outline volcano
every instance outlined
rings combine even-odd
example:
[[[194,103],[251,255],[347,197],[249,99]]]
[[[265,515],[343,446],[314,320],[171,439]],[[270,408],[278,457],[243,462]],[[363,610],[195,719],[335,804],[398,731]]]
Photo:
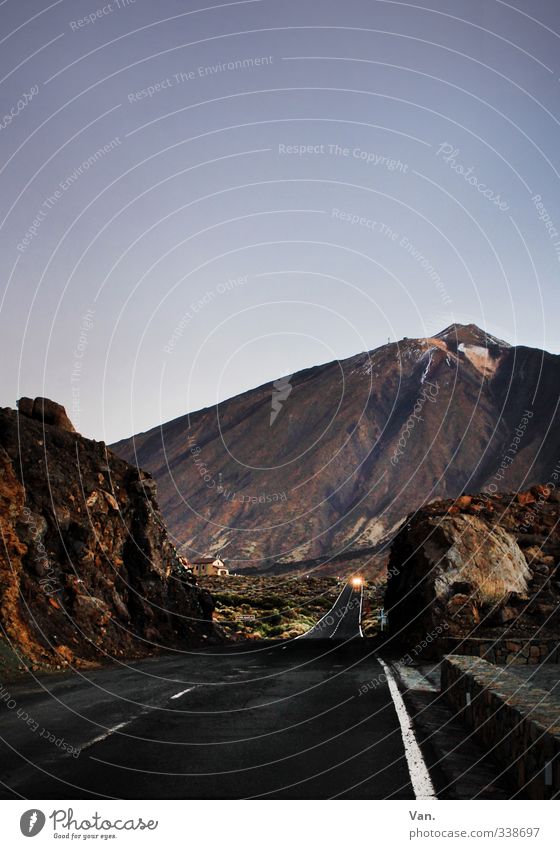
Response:
[[[335,562],[346,556],[382,551],[406,516],[434,499],[453,498],[468,492],[514,491],[547,481],[560,456],[558,408],[560,385],[560,357],[540,350],[507,344],[473,325],[454,324],[432,337],[404,339],[341,361],[335,361],[285,376],[206,409],[191,413],[112,445],[113,450],[125,460],[149,471],[157,482],[161,508],[174,541],[186,557],[221,555],[234,570],[290,569],[309,561]]]

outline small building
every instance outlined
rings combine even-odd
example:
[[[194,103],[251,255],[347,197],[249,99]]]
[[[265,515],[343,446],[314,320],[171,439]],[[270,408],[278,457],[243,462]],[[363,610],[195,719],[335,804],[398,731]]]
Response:
[[[210,558],[206,558],[196,561],[190,561],[190,567],[194,575],[197,576],[229,576],[229,569],[226,567],[224,562],[219,558],[214,559]]]

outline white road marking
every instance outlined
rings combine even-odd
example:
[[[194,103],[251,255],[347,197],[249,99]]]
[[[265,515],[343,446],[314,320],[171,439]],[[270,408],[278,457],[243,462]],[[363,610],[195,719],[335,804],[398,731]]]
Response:
[[[360,637],[364,638],[363,637],[363,633],[361,625],[362,621],[362,617],[363,595],[363,583],[361,587],[360,600],[359,623],[359,631]]]
[[[126,721],[119,723],[111,728],[107,729],[104,733],[99,735],[81,746],[77,747],[82,751],[91,747],[105,740],[113,734],[121,730],[130,724],[135,720],[143,716],[150,711],[144,710],[138,715]],[[196,684],[172,696],[171,699],[176,699],[196,688]],[[66,756],[72,756],[72,753],[66,753]]]
[[[340,616],[339,620],[331,636],[332,640],[335,636],[337,631],[340,625],[343,621],[350,608],[350,606],[353,602],[353,595],[354,591],[352,591],[349,599],[344,608],[343,612]],[[363,637],[361,626],[361,612],[362,606],[363,588],[362,586],[360,593],[360,611],[359,615],[360,619],[358,624],[359,632],[360,637]]]
[[[195,689],[195,686],[192,686],[172,696],[171,697],[172,700],[177,699],[189,692]]]
[[[100,742],[108,738],[109,736],[125,727],[130,724],[133,720],[128,720],[128,721],[120,723],[113,727],[109,729],[104,733],[96,737],[92,740],[79,747],[80,751],[87,749]]]
[[[331,609],[326,612],[309,630],[304,633],[306,634],[300,634],[299,637],[296,637],[296,640],[302,640],[314,631],[316,628],[320,630],[321,622],[329,616],[331,616],[334,609],[338,603],[338,601],[348,585],[347,583],[341,590],[337,597],[337,598]],[[337,626],[340,625],[340,620]],[[334,631],[332,635],[334,637]]]
[[[388,684],[400,725],[407,763],[412,785],[416,799],[437,799],[435,789],[414,732],[411,719],[408,713],[394,676],[390,668],[380,657],[376,656],[386,675]]]
[[[310,634],[316,629],[320,629],[321,623],[328,618],[327,617],[331,615],[331,611],[335,608],[339,600],[346,589],[347,585],[345,585],[342,589],[339,595],[332,606],[320,619],[317,623],[311,627],[308,631],[294,639],[298,640],[304,638],[306,638]]]

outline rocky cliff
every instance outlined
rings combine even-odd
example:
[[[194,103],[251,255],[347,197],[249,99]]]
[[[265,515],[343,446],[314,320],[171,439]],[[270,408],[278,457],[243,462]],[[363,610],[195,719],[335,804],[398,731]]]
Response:
[[[210,594],[197,587],[190,571],[185,568],[167,534],[156,500],[156,485],[151,476],[117,457],[102,444],[76,434],[62,407],[45,399],[21,399],[18,412],[0,408],[0,623],[5,638],[30,662],[53,664],[76,663],[122,657],[135,657],[170,648],[186,648],[217,639],[217,632],[211,621],[213,603]]]
[[[540,485],[528,491],[510,494],[463,496],[454,501],[439,501],[425,507],[414,514],[403,524],[392,545],[388,570],[388,583],[385,599],[391,633],[414,646],[436,631],[450,637],[499,637],[546,638],[560,635],[560,465],[551,472],[547,487]]]
[[[560,358],[538,350],[508,345],[472,325],[452,325],[433,337],[402,340],[339,362],[330,363],[260,387],[205,410],[172,421],[112,446],[121,457],[150,471],[157,480],[162,510],[171,533],[188,556],[221,552],[235,569],[265,569],[276,563],[290,566],[302,561],[339,557],[334,574],[341,570],[340,558],[351,552],[369,554],[390,538],[404,517],[433,498],[448,498],[489,487],[491,491],[522,489],[545,480],[560,455],[559,399]]]

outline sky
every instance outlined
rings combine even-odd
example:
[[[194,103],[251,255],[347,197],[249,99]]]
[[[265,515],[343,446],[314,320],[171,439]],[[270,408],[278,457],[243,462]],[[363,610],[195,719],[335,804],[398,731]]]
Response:
[[[475,323],[504,340],[560,353],[560,191],[560,8],[554,0],[419,0],[414,4],[387,0],[249,0],[209,4],[204,0],[91,0],[4,0],[0,5],[0,246],[3,260],[0,291],[1,405],[14,407],[19,396],[47,396],[63,404],[82,434],[110,443],[300,369],[349,356],[401,338],[432,335],[453,322]]]

